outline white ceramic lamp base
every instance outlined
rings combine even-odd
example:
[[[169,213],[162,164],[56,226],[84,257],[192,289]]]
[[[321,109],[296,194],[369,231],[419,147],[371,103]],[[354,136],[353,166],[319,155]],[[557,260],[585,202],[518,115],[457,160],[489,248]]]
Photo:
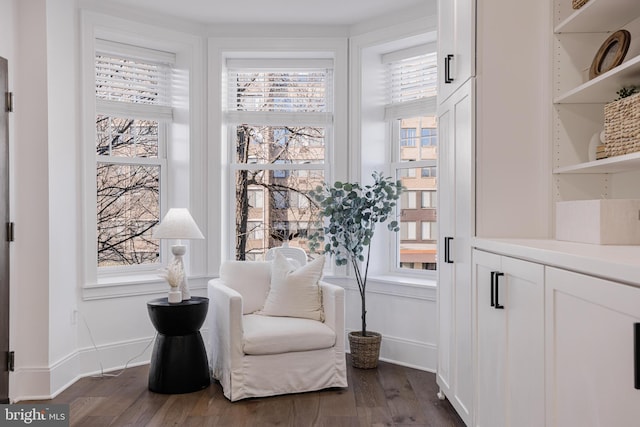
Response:
[[[176,245],[172,245],[171,250],[175,258],[175,262],[179,262],[181,269],[182,273],[182,279],[179,286],[179,290],[182,295],[182,300],[189,300],[191,297],[187,281],[186,272],[184,268],[183,256],[186,252],[186,245],[177,244]]]

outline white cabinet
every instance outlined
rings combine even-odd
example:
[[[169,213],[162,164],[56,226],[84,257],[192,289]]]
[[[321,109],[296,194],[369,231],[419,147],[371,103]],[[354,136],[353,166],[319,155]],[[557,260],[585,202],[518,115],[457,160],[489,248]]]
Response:
[[[546,271],[546,378],[547,426],[578,426],[582,427],[599,426],[637,426],[640,422],[640,386],[635,381],[640,353],[640,336],[634,337],[634,331],[640,321],[640,288],[555,268],[548,267]]]
[[[535,427],[544,426],[544,265],[475,250],[473,254],[476,312],[476,344],[477,358],[476,373],[477,377],[475,427],[499,427],[503,426],[524,427],[528,426]]]
[[[473,370],[472,347],[471,238],[474,234],[474,157],[473,130],[474,106],[473,101],[474,83],[472,78],[440,106],[438,111],[439,157],[438,205],[439,210],[438,275],[438,298],[439,327],[437,381],[442,391],[466,423],[470,426],[473,403]]]
[[[438,102],[444,102],[472,76],[475,75],[475,0],[438,0],[438,61],[440,62],[438,72]]]

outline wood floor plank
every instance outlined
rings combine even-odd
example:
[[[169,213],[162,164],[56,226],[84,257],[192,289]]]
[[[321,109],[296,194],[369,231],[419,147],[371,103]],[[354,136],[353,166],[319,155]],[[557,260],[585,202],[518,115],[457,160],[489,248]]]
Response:
[[[347,388],[343,389],[335,389],[325,390],[320,393],[320,403],[319,412],[320,416],[338,416],[357,417],[357,413],[355,396],[352,388]]]
[[[383,388],[392,419],[395,425],[426,425],[428,422],[421,408],[421,404],[418,400],[406,376],[406,369],[397,365],[387,364],[382,364],[377,368],[381,384]]]
[[[109,398],[105,397],[93,397],[89,396],[87,397],[79,397],[77,398],[69,404],[70,420],[70,424],[73,424],[74,420],[79,422],[85,418],[92,415],[95,409],[106,400]]]
[[[122,426],[128,426],[147,425],[155,415],[162,408],[169,398],[169,395],[154,393],[147,390],[142,390],[139,396],[139,398],[122,413],[113,420],[113,425]]]
[[[429,421],[429,425],[436,427],[446,426],[457,427],[465,427],[465,425],[459,417],[449,402],[440,400],[437,396],[439,388],[433,379],[433,374],[427,372],[416,370],[412,370],[410,375],[406,375],[417,397],[420,402],[426,402],[421,407],[426,417]]]
[[[151,419],[148,424],[149,427],[160,426],[182,426],[185,422],[195,403],[193,397],[188,394],[178,394],[176,395],[171,395]]]
[[[224,408],[227,401],[223,394],[222,387],[217,383],[213,383],[210,387],[193,394],[197,401],[193,409],[190,414],[190,416],[199,417],[219,415]]]
[[[377,369],[353,369],[351,384],[356,400],[356,407],[378,407],[386,406],[386,397],[383,389],[380,387]]]
[[[96,427],[106,425],[118,427],[158,426],[257,427],[273,426],[310,427],[398,427],[402,426],[459,427],[465,426],[448,401],[439,401],[436,396],[438,390],[434,374],[387,363],[380,362],[377,369],[361,370],[348,366],[349,387],[296,394],[244,400],[232,403],[224,397],[220,384],[216,382],[206,389],[192,393],[172,395],[154,393],[148,390],[148,365],[130,368],[116,378],[83,378],[52,400],[30,403],[68,403],[70,407],[70,425]]]
[[[112,425],[113,417],[107,416],[90,416],[84,417],[79,423],[70,422],[70,426],[79,427],[99,427],[108,426]]]
[[[385,402],[385,406],[375,407],[358,407],[359,427],[381,427],[394,426],[394,424],[388,407]]]

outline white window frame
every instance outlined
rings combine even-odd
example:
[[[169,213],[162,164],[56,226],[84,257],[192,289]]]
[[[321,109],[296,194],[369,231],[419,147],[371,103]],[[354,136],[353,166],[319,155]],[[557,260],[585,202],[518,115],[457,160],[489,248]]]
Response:
[[[96,117],[100,115],[113,118],[152,120],[158,122],[158,138],[157,157],[129,157],[106,155],[96,155],[95,159],[96,165],[100,163],[114,165],[139,166],[154,166],[159,168],[159,205],[160,215],[166,211],[167,187],[167,160],[168,144],[173,116],[172,108],[158,107],[154,105],[122,103],[96,99]],[[116,43],[97,38],[94,45],[96,54],[112,55],[116,57],[130,57],[136,60],[151,62],[163,62],[172,68],[175,60],[173,55],[146,48],[136,47],[126,44]],[[108,276],[132,274],[155,271],[162,267],[166,262],[166,250],[160,243],[158,262],[134,265],[106,267],[97,267],[99,276]],[[96,139],[94,136],[94,151]]]
[[[330,68],[326,91],[327,111],[322,113],[312,112],[297,112],[225,111],[224,122],[228,129],[228,159],[230,176],[228,177],[229,187],[229,198],[233,201],[229,205],[233,208],[234,216],[236,211],[235,186],[235,176],[238,171],[247,170],[253,171],[257,170],[272,171],[277,178],[285,178],[292,173],[302,170],[307,171],[321,171],[327,181],[331,175],[331,162],[333,147],[333,60],[329,58],[310,58],[302,59],[295,57],[274,59],[279,55],[272,52],[265,52],[262,58],[227,58],[225,65],[236,69],[261,71],[282,70],[293,71],[317,68]],[[324,148],[325,158],[323,163],[297,164],[282,162],[249,164],[237,163],[235,157],[235,147],[237,143],[236,127],[242,123],[250,125],[262,125],[275,127],[282,126],[301,126],[320,127],[324,129]],[[295,206],[290,196],[298,194],[282,190],[275,190],[272,195],[275,209],[289,209]],[[234,232],[232,236],[234,240],[230,246],[234,259],[236,245]],[[235,232],[235,218],[229,216],[234,220],[227,226]],[[270,205],[271,201],[265,201],[265,210]],[[276,172],[283,172],[282,176],[276,176]]]
[[[350,43],[351,59],[351,76],[350,97],[353,101],[352,107],[350,140],[356,143],[351,146],[351,162],[352,179],[367,183],[373,171],[381,171],[394,178],[400,165],[392,145],[392,137],[399,134],[398,126],[392,118],[407,117],[436,116],[437,103],[435,98],[427,102],[427,106],[421,110],[399,108],[395,111],[385,111],[385,106],[381,99],[385,95],[384,81],[381,77],[386,72],[381,56],[394,52],[425,45],[435,51],[437,39],[437,16],[433,14],[408,23],[401,28],[389,28],[353,36]],[[385,227],[379,227],[371,249],[370,277],[384,279],[389,276],[394,281],[436,286],[437,271],[421,271],[399,268],[399,254],[397,248],[398,234],[386,232]],[[422,165],[412,161],[412,167],[418,168]],[[436,161],[429,161],[427,165],[436,165]],[[415,103],[424,107],[424,101]]]
[[[226,120],[221,99],[225,99],[224,71],[226,60],[230,58],[247,58],[252,56],[259,59],[286,58],[303,59],[331,59],[333,63],[333,86],[334,102],[331,140],[326,143],[325,162],[321,169],[325,180],[346,179],[347,173],[348,149],[346,144],[334,144],[330,141],[347,141],[347,40],[343,38],[272,38],[268,37],[224,38],[212,37],[208,39],[209,51],[209,84],[210,140],[225,142],[219,145],[219,150],[210,150],[209,164],[220,171],[219,175],[212,176],[210,180],[210,217],[221,230],[219,240],[210,242],[209,252],[220,254],[220,259],[233,259],[235,255],[235,213],[234,174],[231,149],[229,142],[234,134],[234,120]],[[307,170],[309,177],[318,169],[318,165],[291,165],[285,164],[275,167],[280,170]],[[324,268],[329,274],[334,271],[334,267],[328,261]],[[265,169],[265,165],[247,165],[256,169]],[[225,200],[226,203],[212,203],[213,200]],[[289,123],[270,123],[274,125]],[[311,125],[315,123],[303,123]]]
[[[132,47],[133,52],[137,47],[168,53],[175,56],[174,72],[177,78],[172,86],[173,98],[180,101],[174,108],[172,125],[168,125],[167,138],[171,137],[171,144],[159,147],[166,155],[164,186],[161,187],[161,217],[169,207],[187,207],[206,236],[204,184],[197,177],[202,176],[204,169],[204,156],[201,145],[203,124],[200,115],[203,98],[204,78],[202,58],[203,42],[200,37],[163,28],[85,10],[81,10],[81,45],[82,111],[81,115],[82,141],[81,153],[83,168],[83,245],[84,267],[82,285],[82,296],[85,300],[110,298],[128,295],[154,294],[166,288],[166,283],[158,274],[158,268],[163,265],[153,264],[98,269],[96,249],[96,129],[95,122],[97,111],[95,91],[95,66],[96,40],[104,40]],[[190,277],[202,277],[207,261],[206,245],[201,241],[190,241],[185,260]],[[163,264],[168,260],[168,243],[162,240],[160,252]],[[206,288],[206,280],[189,282],[192,289]],[[142,163],[149,161],[141,158]]]

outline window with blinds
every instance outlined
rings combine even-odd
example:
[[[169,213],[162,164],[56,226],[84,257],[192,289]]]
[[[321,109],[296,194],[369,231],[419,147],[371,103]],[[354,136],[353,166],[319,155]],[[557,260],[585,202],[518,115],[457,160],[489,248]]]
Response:
[[[329,166],[326,158],[332,138],[333,110],[333,61],[329,59],[228,58],[226,62],[225,83],[227,93],[224,120],[231,130],[229,134],[231,184],[230,191],[235,201],[235,215],[230,215],[235,225],[235,249],[236,260],[263,260],[267,249],[286,243],[307,250],[307,237],[319,223],[318,207],[309,200],[309,192],[324,181]]]
[[[117,268],[157,264],[160,260],[160,248],[158,240],[152,238],[152,229],[159,222],[166,166],[166,142],[172,117],[171,94],[171,82],[173,55],[148,49],[96,39],[95,75],[96,118],[95,122],[96,186],[97,263],[100,268]]]
[[[231,70],[228,75],[230,84],[228,106],[231,111],[264,111],[287,112],[328,112],[328,80],[331,76],[330,70],[256,71]]]
[[[115,101],[159,105],[169,105],[169,67],[165,64],[160,64],[145,62],[103,54],[96,54],[96,98]]]
[[[389,120],[412,116],[435,113],[436,107],[437,85],[437,58],[434,46],[422,45],[413,48],[389,53],[382,56],[382,61],[385,65],[385,87],[386,95],[385,118]]]
[[[437,208],[433,205],[418,204],[416,199],[418,192],[427,193],[435,195],[437,190],[437,157],[438,153],[436,117],[437,73],[437,61],[434,44],[426,44],[384,54],[381,59],[385,69],[385,88],[386,92],[385,119],[392,124],[394,160],[391,165],[392,171],[405,187],[412,190],[405,193],[398,206],[401,220],[401,232],[398,236],[396,254],[396,268],[403,270],[431,270],[436,268],[436,243],[435,239],[437,226]]]
[[[436,53],[434,52],[388,63],[386,68],[387,72],[388,91],[388,104],[394,104],[407,102],[431,97],[436,95],[437,75],[437,62]]]

